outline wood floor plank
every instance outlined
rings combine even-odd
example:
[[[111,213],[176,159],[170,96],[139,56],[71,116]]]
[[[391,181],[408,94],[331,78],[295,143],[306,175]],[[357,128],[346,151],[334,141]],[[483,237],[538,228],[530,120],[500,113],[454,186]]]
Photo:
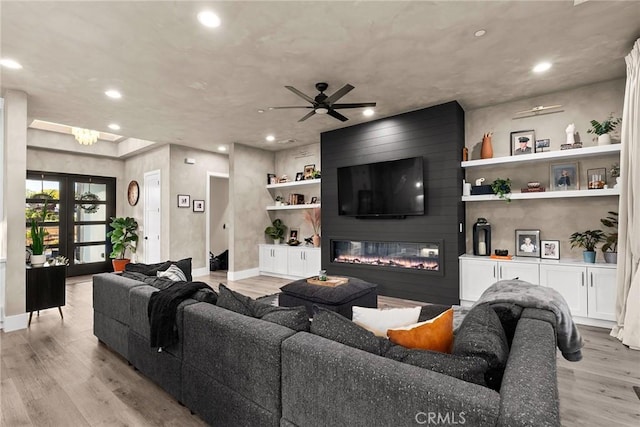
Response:
[[[61,319],[56,309],[41,311],[40,316],[34,315],[30,329],[0,335],[0,370],[2,426],[90,425],[95,426],[205,426],[204,422],[156,385],[130,366],[125,359],[98,342],[92,331],[92,297],[91,276],[67,279],[67,304],[63,309],[65,318]],[[568,362],[558,353],[558,378],[561,418],[564,426],[640,426],[640,401],[632,389],[633,385],[640,385],[640,352],[630,350],[608,335],[610,331],[600,328],[579,326],[585,342],[582,362]],[[263,276],[236,281],[227,281],[225,272],[213,272],[195,279],[204,281],[217,290],[219,282],[254,298],[275,293],[290,280]],[[379,296],[379,307],[406,307],[424,304],[408,300]]]

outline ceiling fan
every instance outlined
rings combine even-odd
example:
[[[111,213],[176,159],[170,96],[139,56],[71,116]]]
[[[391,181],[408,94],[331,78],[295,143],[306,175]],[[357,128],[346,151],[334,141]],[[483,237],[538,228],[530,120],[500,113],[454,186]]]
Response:
[[[297,121],[301,122],[316,114],[327,114],[343,122],[349,119],[335,110],[340,109],[372,107],[376,106],[376,102],[358,103],[345,103],[339,104],[335,102],[353,90],[354,86],[347,84],[330,96],[327,96],[324,92],[328,89],[328,84],[324,82],[315,83],[316,88],[320,93],[313,98],[291,86],[284,86],[289,90],[312,104],[312,106],[296,106],[270,107],[270,109],[291,109],[300,108],[313,110]]]

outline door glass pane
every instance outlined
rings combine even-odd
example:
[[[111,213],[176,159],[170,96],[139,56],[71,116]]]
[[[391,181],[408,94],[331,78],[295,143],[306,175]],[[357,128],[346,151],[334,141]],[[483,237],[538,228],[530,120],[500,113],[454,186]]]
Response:
[[[106,237],[106,225],[102,224],[100,225],[78,225],[74,226],[74,243],[96,242],[105,241]]]
[[[59,226],[46,226],[45,229],[45,235],[44,244],[49,247],[56,246],[56,248],[59,244]],[[26,246],[30,246],[32,242],[31,237],[31,227],[27,225],[25,234],[26,240]]]
[[[46,195],[55,200],[59,200],[59,196],[60,184],[58,181],[50,181],[42,180],[26,179],[26,198],[42,198],[42,195]]]
[[[76,204],[74,210],[74,221],[102,221],[106,220],[106,205],[104,204],[82,203],[84,204]]]
[[[76,247],[74,251],[74,264],[83,264],[99,262],[104,262],[106,258],[105,257],[105,253],[106,249],[104,244],[96,245]]]
[[[29,224],[31,221],[31,219],[35,219],[40,223],[42,222],[43,208],[44,210],[45,203],[26,203],[25,208],[25,219]],[[50,203],[46,203],[47,212],[46,218],[46,222],[59,222],[59,203],[48,202]]]
[[[75,200],[78,201],[90,202],[95,201],[106,201],[106,184],[99,184],[87,182],[74,182],[74,188]]]

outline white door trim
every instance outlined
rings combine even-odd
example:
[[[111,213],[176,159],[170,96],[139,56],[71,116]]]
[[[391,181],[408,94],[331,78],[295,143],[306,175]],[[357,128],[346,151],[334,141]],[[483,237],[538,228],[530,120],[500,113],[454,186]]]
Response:
[[[210,243],[210,234],[211,212],[211,202],[210,198],[211,184],[211,179],[212,177],[229,179],[229,173],[212,172],[208,171],[206,179],[205,207],[206,216],[205,233],[206,238],[205,253],[205,257],[207,269],[208,270],[209,265]]]
[[[159,225],[160,229],[158,244],[160,247],[160,253],[162,253],[161,247],[162,235],[162,180],[161,182],[162,177],[161,170],[159,169],[144,172],[143,178],[143,210],[144,224],[145,230],[143,234],[143,240],[145,235],[147,232],[148,223],[146,202],[147,196],[147,187],[145,184],[147,180],[147,177],[158,174],[157,175],[160,182],[160,204],[161,206],[159,211],[160,219]],[[144,253],[145,263],[149,263],[148,256],[148,252],[147,248],[148,240],[144,239]]]

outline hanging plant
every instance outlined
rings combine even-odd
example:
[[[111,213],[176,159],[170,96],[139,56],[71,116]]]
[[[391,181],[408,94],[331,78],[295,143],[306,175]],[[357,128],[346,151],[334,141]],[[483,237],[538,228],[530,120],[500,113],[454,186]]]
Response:
[[[99,196],[93,193],[89,192],[85,192],[80,196],[79,200],[87,202],[95,202],[100,200]],[[96,213],[98,209],[98,204],[94,203],[88,204],[81,204],[80,206],[83,211],[90,214]]]

